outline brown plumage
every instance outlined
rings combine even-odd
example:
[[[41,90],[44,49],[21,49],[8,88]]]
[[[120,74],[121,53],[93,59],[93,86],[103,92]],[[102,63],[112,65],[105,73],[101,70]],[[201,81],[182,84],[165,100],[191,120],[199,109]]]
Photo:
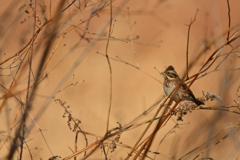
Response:
[[[164,77],[164,79],[163,88],[166,95],[168,95],[181,81],[180,77],[178,75],[175,70],[173,66],[170,65],[165,71],[161,73]],[[193,102],[197,105],[203,105],[205,104],[201,101],[195,98],[194,94],[193,93],[189,88],[181,100],[182,101],[188,100]],[[187,86],[184,82],[179,88],[173,99],[176,103],[182,95],[185,90],[186,90]],[[174,91],[170,97],[171,99],[175,91]]]

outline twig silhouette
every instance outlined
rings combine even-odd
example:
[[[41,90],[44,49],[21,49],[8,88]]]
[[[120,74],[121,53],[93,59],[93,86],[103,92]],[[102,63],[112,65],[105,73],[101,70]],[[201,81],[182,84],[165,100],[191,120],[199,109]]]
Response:
[[[190,34],[190,30],[193,23],[195,22],[197,14],[199,10],[197,9],[194,19],[190,21],[190,24],[188,26],[188,30],[187,41],[186,56],[186,71],[188,71],[188,57],[189,47],[190,39],[189,41]],[[187,73],[186,80],[188,80],[189,79],[188,72]]]

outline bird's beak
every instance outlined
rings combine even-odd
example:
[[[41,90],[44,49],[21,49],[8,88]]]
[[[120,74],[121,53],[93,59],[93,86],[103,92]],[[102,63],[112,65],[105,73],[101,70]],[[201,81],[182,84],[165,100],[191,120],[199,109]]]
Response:
[[[166,74],[163,72],[159,73],[163,76]]]

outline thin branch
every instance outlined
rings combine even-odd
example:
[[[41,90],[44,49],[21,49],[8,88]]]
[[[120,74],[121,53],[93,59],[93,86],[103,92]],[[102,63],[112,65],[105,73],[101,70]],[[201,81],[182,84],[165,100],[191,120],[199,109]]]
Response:
[[[108,160],[106,150],[105,152],[105,147],[106,146],[102,145],[103,153],[104,151],[105,160]]]
[[[31,78],[32,64],[32,60],[33,50],[34,52],[33,48],[34,40],[32,42],[31,51],[29,55],[29,65],[28,80],[27,91],[26,100],[26,104],[29,104],[30,100],[30,88]],[[20,156],[20,160],[22,160],[23,145],[25,137],[25,119],[23,119],[23,123],[21,127],[22,127],[22,131],[21,144]],[[35,32],[36,20],[36,8],[37,0],[36,0],[34,4],[34,14],[33,29],[32,37],[34,37]],[[31,108],[26,106],[25,110],[26,111],[24,112],[29,111],[27,110]]]
[[[240,68],[236,68],[234,69],[215,69],[211,71],[205,73],[197,77],[199,78],[196,79],[199,79],[211,73],[218,71],[236,71],[240,70]],[[191,82],[186,82],[186,84],[189,84]]]
[[[77,151],[77,147],[78,135],[79,132],[77,130],[76,132],[74,146],[74,153],[78,152]],[[77,156],[73,158],[75,159],[73,160],[77,160]],[[86,152],[85,153],[86,155]]]
[[[29,152],[30,158],[32,160],[33,160],[33,156],[29,147],[26,141],[25,140],[25,144]]]
[[[187,41],[186,56],[186,71],[188,71],[188,59],[189,45],[190,39],[189,41],[190,37],[189,39],[190,35],[190,30],[193,23],[195,22],[197,14],[199,10],[197,9],[195,16],[193,20],[191,20],[190,24],[188,26],[188,30]],[[188,80],[189,79],[188,72],[187,73],[186,80]]]
[[[228,12],[228,30],[227,37],[227,41],[229,41],[230,32],[231,22],[230,8],[229,0],[227,0]]]
[[[108,49],[110,37],[112,30],[112,17],[113,19],[112,14],[112,0],[110,0],[110,17],[109,30],[108,37],[107,41],[105,54],[108,64],[110,76],[109,79],[110,77],[110,89],[109,106],[107,120],[106,132],[108,132],[109,127],[109,123],[110,115],[112,104],[112,69],[108,54]]]
[[[68,160],[74,157],[75,157],[83,152],[84,152],[89,149],[97,145],[98,143],[99,145],[99,141],[97,141],[93,143],[82,149],[77,152],[76,152],[73,154],[63,159],[64,160]]]
[[[174,126],[164,135],[162,139],[159,143],[157,150],[158,150],[161,144],[164,140],[164,139],[168,138],[166,137],[170,135],[171,134],[172,134],[173,131],[177,129],[176,128],[180,127],[179,126],[178,122],[177,124],[174,125],[176,126]],[[155,160],[156,156],[156,154],[154,158]],[[171,158],[173,158],[172,156]]]
[[[48,143],[42,130],[35,120],[34,119],[32,115],[31,115],[29,111],[28,114],[31,118],[40,132],[43,138],[44,142],[45,142],[48,149],[52,156],[54,156],[54,155]]]
[[[159,80],[148,73],[142,70],[138,67],[128,62],[123,60],[118,56],[115,57],[117,58],[108,57],[111,59],[115,61],[123,63],[132,67],[140,71],[150,77],[155,80],[161,84],[163,83],[160,81]],[[104,54],[97,52],[97,54],[99,54],[103,56],[104,56]]]
[[[130,14],[129,7],[127,7],[128,15],[128,22],[130,30],[130,37],[132,49],[134,55],[137,62],[137,67],[139,67],[139,65],[136,52],[135,50],[133,38],[133,31],[132,30],[133,26],[135,23],[132,25],[131,23]]]
[[[224,111],[233,113],[238,114],[240,115],[240,112],[234,111],[224,107],[219,108],[213,107],[201,107],[198,109],[205,110],[213,110]]]
[[[86,144],[86,148],[88,145],[88,140],[86,134],[81,128],[78,124],[79,124],[77,119],[76,121],[72,116],[72,115],[68,110],[67,108],[69,108],[65,106],[65,102],[64,102],[59,99],[55,99],[55,102],[59,104],[65,109],[65,113],[69,114],[68,115],[68,118],[71,119],[71,120],[74,124],[74,128],[78,128],[80,130],[76,131],[79,132],[83,134]],[[83,154],[86,155],[86,152]],[[77,142],[77,138],[76,136],[76,140]],[[76,152],[75,150],[74,154]]]
[[[72,0],[72,3],[71,3],[60,12],[62,13],[67,10],[70,6],[74,4],[76,0]]]

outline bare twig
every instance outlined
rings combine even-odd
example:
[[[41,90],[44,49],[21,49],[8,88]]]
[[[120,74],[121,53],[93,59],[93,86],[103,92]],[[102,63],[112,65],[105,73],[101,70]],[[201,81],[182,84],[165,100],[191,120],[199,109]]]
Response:
[[[128,15],[128,22],[130,30],[130,37],[132,49],[134,55],[137,63],[137,67],[139,67],[139,65],[136,52],[135,50],[133,38],[133,30],[132,29],[135,23],[133,24],[131,24],[130,14],[129,7],[127,7]]]
[[[123,63],[132,67],[140,71],[150,77],[155,80],[161,84],[163,83],[160,81],[159,80],[148,73],[144,71],[140,68],[128,62],[123,60],[118,56],[115,57],[117,58],[108,57],[111,59],[115,61]],[[98,52],[96,53],[104,56],[102,53]]]
[[[88,144],[88,140],[86,134],[81,128],[79,125],[79,120],[77,119],[76,121],[72,116],[72,114],[68,111],[68,107],[64,105],[67,104],[59,99],[55,99],[55,102],[59,104],[64,108],[65,112],[66,113],[68,114],[68,118],[74,123],[74,129],[78,128],[76,129],[79,129],[75,132],[79,132],[83,134],[85,140],[86,146],[87,148]],[[77,138],[78,134],[76,134],[75,141],[75,146],[77,142]],[[86,152],[84,152],[84,155],[86,155]],[[76,151],[75,149],[74,154]]]
[[[109,100],[109,106],[107,120],[106,132],[108,132],[109,126],[109,121],[110,115],[112,104],[112,69],[108,54],[108,49],[110,37],[112,30],[112,17],[113,19],[112,14],[112,0],[110,0],[110,17],[109,30],[107,42],[106,47],[105,55],[108,63],[109,71],[110,77],[109,75],[110,81],[110,91],[109,95],[110,93],[109,97],[110,95]]]
[[[193,23],[195,22],[197,14],[199,10],[197,9],[195,16],[193,20],[191,20],[190,24],[188,26],[188,30],[187,41],[186,56],[186,71],[188,71],[188,59],[189,45],[190,39],[189,41],[190,34],[190,30]],[[186,80],[188,80],[189,79],[188,72],[187,73]]]
[[[108,160],[106,150],[105,152],[105,147],[106,146],[102,145],[103,153],[104,151],[105,160]]]
[[[227,0],[228,12],[228,30],[227,37],[227,41],[229,41],[230,32],[231,22],[230,8],[229,0]]]
[[[29,147],[26,141],[25,140],[25,144],[28,150],[30,157],[31,160],[33,160],[33,156]]]
[[[32,44],[31,51],[29,55],[29,67],[28,80],[27,91],[26,100],[26,104],[28,104],[30,102],[29,99],[30,101],[29,97],[31,77],[32,65],[32,55],[34,50],[33,49],[34,40],[33,39]],[[26,133],[25,129],[26,125],[25,127],[25,121],[22,123],[24,123],[22,127],[23,127],[22,130],[21,146],[20,155],[20,160],[22,159],[23,145],[23,144],[25,137],[25,131]],[[32,32],[33,38],[35,33],[36,19],[36,8],[37,0],[36,0],[34,4],[34,14],[33,29],[33,34]],[[26,109],[28,109],[27,107]]]
[[[74,148],[74,153],[78,152],[77,151],[77,147],[78,135],[78,133],[80,132],[76,131],[75,139]],[[77,157],[78,156],[74,157],[74,160],[78,159],[77,158]],[[86,155],[86,152],[85,153]]]

